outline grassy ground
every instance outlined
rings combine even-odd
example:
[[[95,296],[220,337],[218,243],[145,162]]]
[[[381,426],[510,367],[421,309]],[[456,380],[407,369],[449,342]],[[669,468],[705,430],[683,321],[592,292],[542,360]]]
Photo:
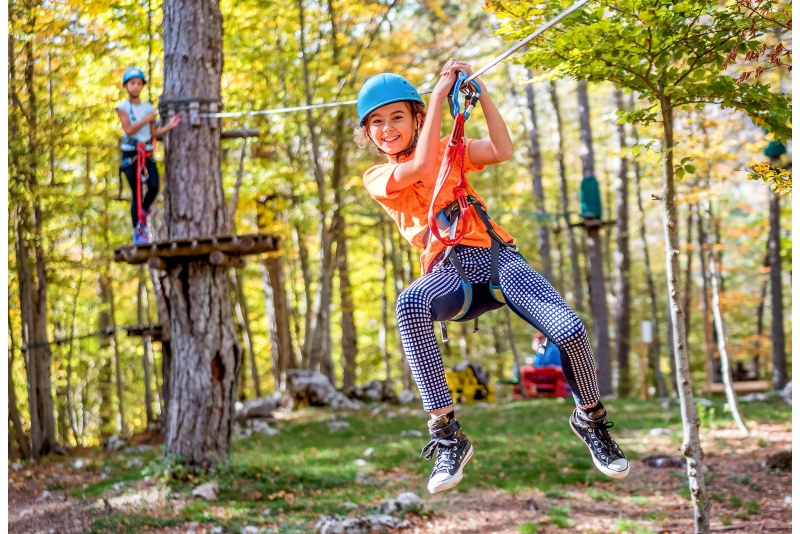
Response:
[[[95,457],[88,467],[77,469],[69,463],[61,471],[71,478],[47,481],[51,491],[61,491],[96,511],[90,532],[207,531],[218,525],[226,532],[239,532],[247,524],[273,532],[311,532],[320,515],[364,515],[376,511],[379,501],[409,490],[421,496],[426,507],[409,516],[419,532],[552,532],[577,530],[585,506],[597,505],[617,511],[612,523],[599,526],[597,532],[658,532],[657,523],[671,520],[676,508],[684,518],[691,518],[684,470],[653,470],[636,461],[646,454],[679,454],[681,431],[679,411],[673,404],[667,411],[656,401],[617,401],[609,403],[617,440],[633,462],[632,476],[623,483],[612,481],[595,470],[585,446],[574,436],[567,423],[572,404],[557,398],[505,403],[468,405],[456,411],[477,451],[456,491],[430,499],[424,488],[432,463],[416,458],[427,439],[409,435],[409,431],[425,431],[423,416],[411,408],[386,407],[379,415],[367,411],[342,415],[349,427],[330,431],[331,412],[306,410],[276,424],[281,433],[273,436],[257,435],[234,443],[230,460],[208,477],[174,479],[175,463],[153,451]],[[750,478],[731,479],[744,473],[723,474],[726,459],[746,455],[753,458],[770,448],[769,432],[742,441],[736,438],[721,400],[712,408],[701,408],[706,454],[711,465],[717,456],[719,465],[708,476],[717,519],[723,524],[757,519],[764,505],[735,489],[737,485],[757,494],[764,485]],[[744,416],[754,428],[790,429],[791,408],[778,400],[743,405]],[[476,512],[497,505],[511,526],[504,530],[478,526],[473,530],[447,530],[448,517],[477,520]],[[192,488],[212,478],[220,483],[219,500],[210,502],[191,497]],[[672,436],[650,437],[651,428],[672,428]],[[101,496],[107,498],[113,510],[103,516]],[[355,503],[359,508],[350,511],[344,503]],[[525,511],[511,514],[508,507]],[[669,500],[674,507],[661,506]]]

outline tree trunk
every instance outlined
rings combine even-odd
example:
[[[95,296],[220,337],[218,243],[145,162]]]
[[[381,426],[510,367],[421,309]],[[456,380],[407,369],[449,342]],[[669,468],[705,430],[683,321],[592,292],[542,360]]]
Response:
[[[256,397],[262,397],[259,372],[252,343],[252,334],[249,317],[249,310],[244,292],[242,275],[240,269],[234,269],[234,276],[236,292],[236,312],[238,319],[242,325],[243,342],[248,358],[254,393]],[[275,391],[279,390],[277,381]],[[244,360],[245,356],[243,354],[242,361],[244,367]]]
[[[230,280],[226,267],[216,267],[201,261],[192,261],[170,267],[170,327],[172,356],[169,408],[166,427],[166,453],[180,455],[188,466],[207,470],[229,454],[234,402],[241,358],[234,328],[230,298]],[[228,227],[225,199],[222,189],[220,163],[220,135],[214,120],[202,119],[199,125],[184,124],[166,144],[166,165],[170,177],[165,192],[166,219],[169,239],[182,239],[224,233]],[[163,4],[164,90],[163,100],[193,97],[219,101],[222,66],[222,19],[218,0],[193,1],[176,0]],[[201,110],[206,111],[210,106],[201,102]]]
[[[286,293],[283,275],[283,255],[270,255],[262,262],[262,277],[265,294],[266,316],[269,324],[270,342],[275,386],[275,390],[282,392],[286,390],[286,379],[288,370],[296,368],[297,364],[292,347]]]
[[[387,225],[386,220],[382,217],[380,225],[381,257],[381,325],[379,331],[379,346],[385,365],[385,376],[384,380],[388,383],[391,379],[391,361],[387,343],[388,321],[388,291],[387,287],[388,277],[388,270],[387,263],[389,263],[387,241]]]
[[[114,354],[114,364],[115,384],[117,400],[117,428],[122,436],[128,435],[128,431],[125,417],[124,388],[124,382],[122,370],[121,354],[119,348],[119,341],[117,331],[117,326],[115,316],[115,302],[113,288],[109,285],[107,287],[109,308],[111,320],[112,334],[112,342]],[[105,279],[106,283],[111,280],[110,273]]]
[[[341,309],[341,330],[343,381],[343,387],[355,387],[355,381],[357,350],[357,342],[347,249],[347,238],[345,230],[345,218],[341,211],[343,203],[342,194],[342,183],[347,171],[346,161],[348,130],[345,113],[339,113],[336,117],[334,134],[333,161],[331,176],[331,184],[334,196],[334,211],[331,223],[331,231],[336,247],[335,261],[339,276],[339,286]],[[332,0],[327,0],[327,8],[330,15],[332,60],[333,65],[339,67],[341,60],[341,50],[339,45],[338,24],[336,5]],[[344,73],[339,72],[342,79]],[[343,85],[349,85],[346,81]]]
[[[164,423],[167,419],[170,391],[170,382],[172,357],[171,353],[170,320],[170,279],[168,273],[150,268],[149,272],[153,288],[157,308],[158,324],[162,327],[161,340],[162,353],[161,366],[161,385],[159,395],[161,406],[161,418]],[[165,230],[162,225],[161,231]]]
[[[311,368],[319,370],[328,377],[332,384],[337,384],[331,357],[331,348],[328,343],[330,324],[330,311],[332,296],[332,285],[333,265],[331,236],[326,222],[328,207],[325,179],[321,166],[320,143],[316,129],[316,122],[310,109],[305,113],[311,141],[312,155],[312,168],[317,187],[318,203],[318,224],[320,235],[320,271],[321,281],[318,293],[319,298],[314,300],[320,304],[316,307],[310,328],[311,334],[308,356]],[[309,68],[309,55],[306,51],[305,37],[306,33],[303,0],[298,0],[300,46],[302,59],[304,92],[306,105],[313,104]]]
[[[673,107],[669,98],[661,92],[660,105],[664,131],[663,148],[664,155],[663,174],[664,181],[663,204],[663,218],[666,246],[666,270],[668,291],[671,305],[669,309],[673,328],[677,377],[684,433],[681,451],[687,457],[687,472],[694,513],[695,532],[703,534],[710,532],[710,501],[707,494],[702,465],[703,454],[699,433],[700,421],[698,417],[691,385],[685,326],[679,278],[679,246],[677,236],[677,222],[675,200],[674,167]]]
[[[9,318],[9,340],[10,344],[8,364],[8,395],[9,419],[12,424],[14,432],[14,437],[19,449],[20,456],[25,460],[31,459],[31,449],[25,436],[20,414],[18,409],[18,405],[13,374],[13,364],[15,352],[18,348],[15,342],[10,317]]]
[[[665,381],[660,366],[661,362],[660,325],[657,304],[658,300],[650,261],[649,248],[647,241],[646,217],[642,199],[641,186],[641,171],[638,158],[634,158],[632,162],[636,186],[636,192],[637,204],[640,215],[640,225],[639,232],[643,250],[645,271],[650,305],[650,315],[653,327],[653,341],[651,345],[652,356],[650,364],[652,369],[658,397],[663,398],[667,396]],[[634,124],[632,129],[635,145],[639,143],[638,132]],[[631,98],[632,103],[634,97],[632,93]]]
[[[770,223],[769,244],[770,286],[771,291],[772,313],[772,326],[771,330],[772,344],[772,384],[774,389],[779,390],[784,388],[788,380],[785,350],[784,315],[783,302],[782,269],[780,234],[780,197],[775,191],[769,191],[770,198],[769,203],[769,219]],[[777,163],[773,161],[773,166]]]
[[[710,388],[711,383],[720,382],[722,379],[717,370],[714,357],[715,356],[714,343],[715,338],[714,325],[709,297],[709,270],[706,264],[706,244],[707,236],[704,231],[701,218],[698,213],[695,219],[695,224],[697,225],[700,268],[702,277],[702,303],[704,334],[705,360],[706,387]],[[698,209],[697,204],[693,204],[690,209],[697,211]]]
[[[617,360],[619,372],[618,396],[627,396],[631,393],[632,382],[630,374],[631,314],[630,254],[629,239],[628,189],[628,161],[624,153],[627,147],[624,123],[617,123],[618,140],[621,154],[616,185],[617,245],[613,260],[617,267],[615,273],[615,292],[614,321],[616,325],[616,338]],[[617,88],[614,92],[617,108],[622,111],[625,109],[622,90]],[[646,373],[644,368],[641,373]]]
[[[714,251],[709,242],[699,215],[698,213],[698,238],[707,255],[708,263],[708,270],[704,274],[710,281],[712,300],[712,306],[715,324],[717,330],[718,348],[720,356],[723,385],[730,412],[743,437],[749,437],[749,432],[739,412],[737,400],[733,387],[729,360],[727,352],[727,337],[722,316],[720,304],[720,295]],[[706,199],[705,204],[706,217],[709,218],[709,204]],[[703,255],[702,248],[699,253]]]
[[[319,291],[312,291],[312,278],[305,238],[299,227],[293,227],[293,241],[297,244],[298,255],[303,281],[303,291],[305,304],[304,317],[303,341],[301,349],[301,354],[302,358],[301,365],[303,369],[310,369],[310,357],[311,339],[313,331],[312,325],[314,318],[314,311],[318,297],[319,299]]]
[[[598,368],[598,383],[600,394],[606,396],[613,394],[613,384],[608,324],[608,314],[603,259],[603,249],[599,221],[587,221],[589,273],[590,306],[592,314],[595,351],[595,357]],[[581,159],[584,177],[595,176],[593,147],[588,98],[588,83],[581,79],[578,83],[578,100],[580,127],[581,149]]]
[[[536,222],[538,226],[539,241],[537,253],[541,261],[541,273],[550,283],[554,283],[551,258],[549,228],[549,218],[546,208],[544,190],[542,180],[542,161],[539,138],[535,99],[533,84],[530,82],[525,84],[527,104],[530,116],[530,126],[528,130],[530,146],[530,157],[532,173],[533,196],[536,213]],[[533,79],[533,72],[529,70],[528,77]]]
[[[523,399],[528,399],[528,393],[526,388],[522,379],[520,359],[516,346],[511,321],[511,317],[508,306],[504,306],[506,328],[507,334],[512,352],[515,366],[517,370],[517,376],[520,393]]]
[[[150,336],[145,334],[142,337],[143,350],[142,363],[144,374],[144,384],[145,402],[146,420],[148,424],[155,420],[155,415],[153,409],[154,404],[151,373],[150,360],[152,349]],[[137,293],[137,319],[138,325],[149,325],[150,321],[145,309],[147,301],[146,285],[144,275],[144,266],[140,266],[139,273],[139,279]]]
[[[685,286],[683,291],[684,301],[683,305],[685,328],[687,335],[691,331],[690,320],[691,301],[692,291],[692,267],[694,251],[693,233],[694,219],[697,216],[695,204],[688,205],[688,213],[686,218],[687,224],[686,249],[686,263],[684,281]]]
[[[563,146],[563,124],[561,116],[556,83],[551,80],[550,87],[550,95],[556,119],[557,159],[560,181],[560,193],[563,217],[569,242],[569,254],[572,273],[574,309],[581,314],[584,310],[583,284],[580,270],[580,258],[579,249],[574,229],[569,224],[568,216],[569,212],[569,201],[568,186]]]
[[[402,247],[403,239],[394,225],[391,225],[389,232],[390,253],[394,283],[394,302],[396,303],[405,286],[404,279]],[[411,390],[414,386],[414,382],[400,336],[399,327],[396,329],[397,339],[397,349],[401,358],[401,377],[403,388]]]
[[[760,380],[761,374],[761,363],[762,339],[764,328],[764,315],[767,289],[770,281],[766,276],[762,282],[758,306],[757,308],[756,319],[757,328],[753,360],[753,365],[755,380]],[[769,252],[765,258],[764,267],[769,267]]]

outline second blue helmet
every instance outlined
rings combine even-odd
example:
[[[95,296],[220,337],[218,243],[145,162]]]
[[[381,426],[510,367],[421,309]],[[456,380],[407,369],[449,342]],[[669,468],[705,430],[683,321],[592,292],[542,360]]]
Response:
[[[123,76],[122,84],[125,85],[130,79],[138,78],[142,80],[143,84],[147,84],[145,76],[142,70],[136,67],[129,67],[125,72]]]
[[[396,102],[409,101],[424,103],[419,93],[413,85],[402,76],[391,73],[382,73],[368,79],[363,85],[358,94],[357,107],[359,126],[363,126],[364,122],[369,114],[382,106]]]

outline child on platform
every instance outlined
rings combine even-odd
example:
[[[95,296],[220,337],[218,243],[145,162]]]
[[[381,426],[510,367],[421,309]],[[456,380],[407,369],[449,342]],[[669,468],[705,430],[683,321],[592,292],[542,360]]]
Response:
[[[122,159],[120,170],[124,173],[132,191],[131,216],[134,231],[133,244],[143,244],[148,242],[147,219],[150,207],[158,194],[159,186],[159,177],[157,168],[152,156],[152,139],[159,138],[179,125],[181,120],[180,115],[175,115],[165,127],[157,128],[154,106],[148,102],[142,102],[139,95],[146,82],[145,74],[137,67],[130,67],[124,73],[122,83],[128,94],[128,98],[117,105],[116,110],[124,132],[121,145]],[[141,177],[137,179],[137,158],[143,150],[144,166]],[[147,190],[139,206],[139,194],[143,185],[147,185]],[[137,185],[137,180],[142,181],[142,185]]]

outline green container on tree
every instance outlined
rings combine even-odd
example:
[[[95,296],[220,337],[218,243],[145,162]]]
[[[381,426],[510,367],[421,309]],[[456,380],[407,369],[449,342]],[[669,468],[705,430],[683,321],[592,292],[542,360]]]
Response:
[[[785,145],[781,141],[773,140],[768,145],[764,150],[764,154],[771,159],[778,159],[787,152]]]
[[[585,176],[581,181],[580,191],[581,216],[585,219],[602,219],[602,207],[601,196],[598,182],[595,176]]]

